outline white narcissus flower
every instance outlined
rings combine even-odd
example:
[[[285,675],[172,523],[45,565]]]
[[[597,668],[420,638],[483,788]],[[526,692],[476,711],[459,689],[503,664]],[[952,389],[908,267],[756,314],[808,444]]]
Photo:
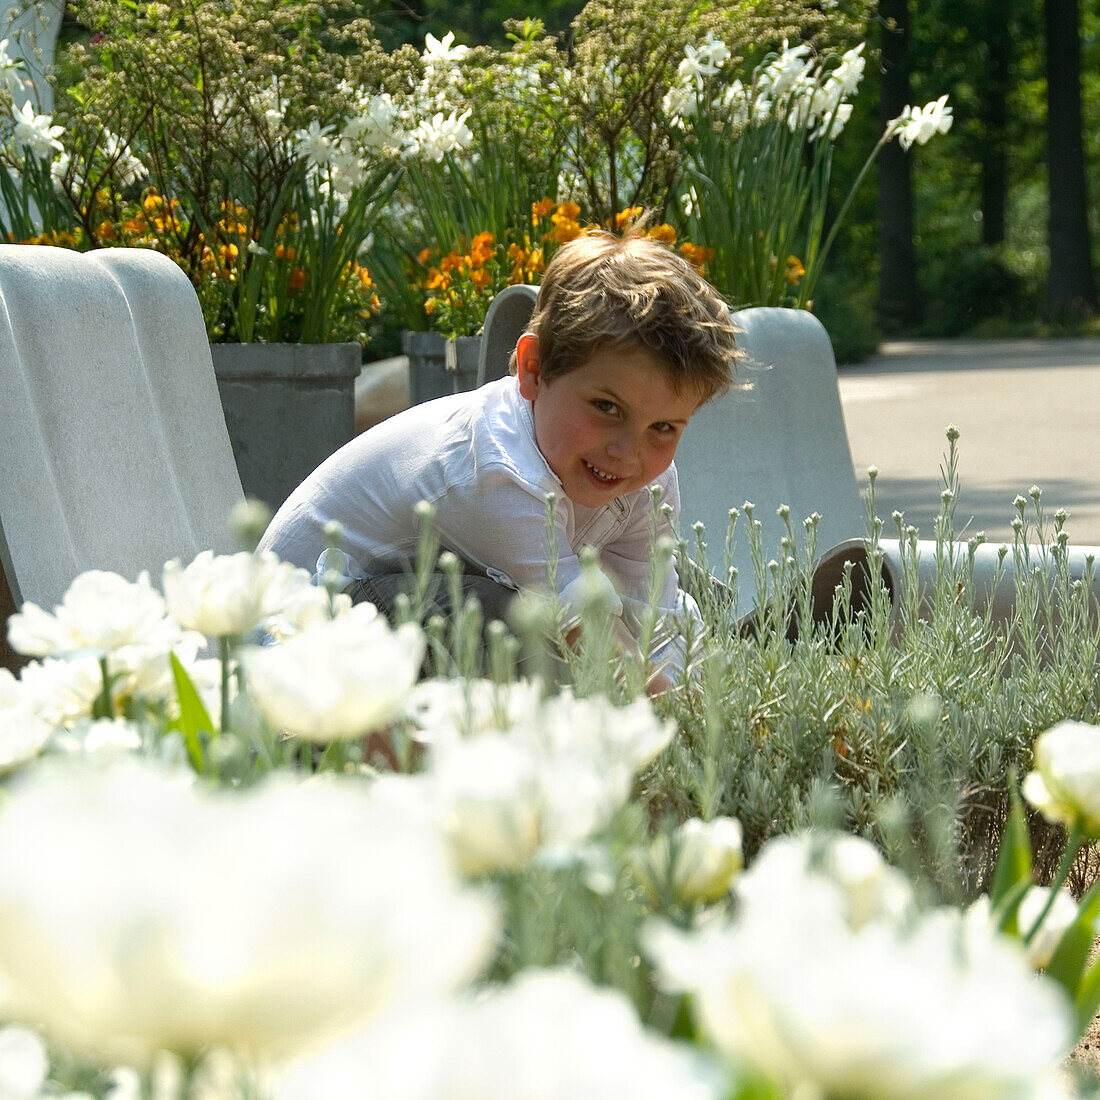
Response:
[[[950,130],[953,120],[952,108],[947,105],[947,94],[937,100],[929,102],[922,108],[906,107],[898,117],[889,124],[893,132],[897,134],[899,144],[903,150],[908,150],[915,143],[923,146],[938,133],[946,133]]]
[[[416,727],[415,739],[429,743],[441,737],[474,735],[490,731],[511,730],[532,721],[538,711],[544,691],[539,681],[521,680],[506,685],[483,679],[459,680],[424,680],[413,689],[407,700],[406,715]]]
[[[14,120],[14,139],[38,156],[45,157],[64,150],[59,138],[65,131],[65,127],[52,125],[52,116],[36,114],[31,103],[27,102],[18,107],[13,104],[10,109]]]
[[[829,75],[828,81],[837,83],[840,90],[840,98],[845,99],[855,94],[864,74],[866,63],[866,59],[863,55],[865,44],[861,42],[855,47],[846,51],[843,55],[840,63]]]
[[[147,573],[142,573],[134,584],[114,573],[94,570],[83,573],[74,580],[52,615],[28,600],[8,621],[8,637],[13,648],[24,655],[39,657],[86,653],[100,657],[131,646],[164,653],[182,639],[179,625],[167,616],[164,600],[150,585]]]
[[[465,150],[473,143],[473,133],[466,124],[466,120],[471,113],[469,109],[461,113],[453,112],[447,117],[441,112],[435,113],[430,120],[421,120],[414,131],[409,137],[408,155],[417,156],[439,163],[447,153]]]
[[[354,780],[298,783],[284,776],[246,791],[214,790],[132,763],[92,772],[71,767],[40,768],[12,791],[0,816],[0,968],[10,983],[12,1012],[39,1020],[59,1040],[129,1064],[147,1065],[159,1050],[187,1057],[214,1045],[246,1058],[278,1059],[367,1021],[410,999],[447,994],[475,975],[493,949],[495,914],[484,899],[458,887],[437,834]]]
[[[464,45],[453,46],[455,35],[453,31],[449,31],[442,39],[438,39],[428,31],[425,37],[425,42],[422,58],[425,65],[430,68],[437,67],[445,70],[452,65],[465,59],[469,49]]]
[[[319,742],[357,737],[385,726],[401,713],[407,694],[416,680],[424,652],[424,637],[419,629],[408,623],[394,630],[371,604],[359,604],[338,619],[314,624],[280,644],[249,649],[241,655],[249,695],[268,722],[299,737]]]
[[[321,126],[317,120],[311,120],[307,128],[298,130],[294,135],[298,154],[306,159],[310,165],[322,167],[330,162],[336,150],[336,144],[333,138],[331,126]]]
[[[704,1034],[731,1060],[752,1067],[790,1092],[887,1100],[1031,1096],[1039,1080],[1055,1072],[1075,1041],[1072,1014],[1061,988],[1035,976],[1016,947],[950,909],[900,921],[878,918],[861,925],[852,922],[847,888],[828,889],[828,872],[822,869],[796,876],[767,873],[754,884],[755,865],[742,878],[738,893],[752,898],[738,909],[736,920],[687,933],[655,921],[646,927],[644,938],[664,988],[691,993]]]
[[[435,1009],[389,1023],[334,1046],[288,1073],[275,1089],[276,1100],[337,1100],[348,1095],[384,1097],[388,1100],[464,1100],[474,1097],[496,1100],[602,1100],[612,1097],[629,1097],[633,1100],[717,1100],[729,1092],[729,1075],[690,1048],[644,1030],[628,997],[616,989],[598,988],[573,971],[527,971],[473,1003],[439,1004]]]
[[[1075,823],[1088,836],[1100,836],[1100,727],[1066,719],[1039,735],[1034,744],[1034,770],[1025,777],[1022,787],[1023,797],[1050,821],[1071,827]]]

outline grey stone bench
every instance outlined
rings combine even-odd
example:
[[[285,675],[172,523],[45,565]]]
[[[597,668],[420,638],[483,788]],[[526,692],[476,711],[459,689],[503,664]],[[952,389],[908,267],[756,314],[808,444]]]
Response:
[[[170,259],[146,249],[110,249],[84,254],[48,247],[0,244],[0,472],[0,560],[4,583],[0,592],[0,620],[26,599],[52,608],[79,572],[94,568],[113,570],[131,579],[144,569],[157,578],[164,561],[175,556],[188,559],[205,548],[231,549],[226,517],[243,496],[226,428],[204,325],[195,292],[184,274]]]

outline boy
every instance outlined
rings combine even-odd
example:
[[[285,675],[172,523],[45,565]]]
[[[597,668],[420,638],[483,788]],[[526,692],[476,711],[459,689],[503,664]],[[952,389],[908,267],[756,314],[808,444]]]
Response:
[[[729,386],[738,351],[726,303],[692,266],[665,246],[644,236],[589,232],[560,248],[545,272],[529,327],[516,343],[511,375],[475,390],[416,406],[368,430],[323,463],[283,504],[260,544],[287,561],[319,572],[326,523],[338,521],[343,530],[346,572],[354,596],[385,604],[418,544],[415,504],[425,499],[436,508],[433,523],[442,547],[455,553],[466,565],[466,586],[497,617],[515,590],[548,590],[550,557],[556,556],[555,584],[566,607],[576,597],[581,574],[578,552],[583,545],[595,546],[620,595],[613,609],[621,618],[616,634],[629,634],[646,602],[651,530],[651,485],[678,516],[679,499],[673,458],[680,436],[697,407]],[[699,613],[670,569],[658,605],[667,617]],[[683,666],[683,653],[673,640],[652,655],[657,671],[651,686],[660,691]],[[553,538],[546,531],[546,495],[557,495]],[[660,534],[671,534],[669,520],[662,517]]]

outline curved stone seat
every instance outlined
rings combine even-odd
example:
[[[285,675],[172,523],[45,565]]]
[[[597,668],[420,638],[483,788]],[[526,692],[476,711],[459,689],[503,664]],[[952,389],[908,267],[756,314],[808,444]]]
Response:
[[[194,290],[182,271],[167,257],[146,249],[110,249],[84,254],[51,247],[0,244],[0,556],[12,603],[28,599],[49,608],[60,599],[75,575],[90,568],[111,569],[131,579],[145,568],[156,578],[166,558],[188,558],[205,548],[230,548],[225,520],[243,494],[226,429],[201,312]]]

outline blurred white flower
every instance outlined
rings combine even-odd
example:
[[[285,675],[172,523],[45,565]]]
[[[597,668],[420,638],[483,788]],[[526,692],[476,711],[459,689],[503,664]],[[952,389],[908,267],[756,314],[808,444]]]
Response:
[[[66,177],[71,169],[71,156],[66,152],[61,152],[50,165],[50,176],[55,189],[62,190],[64,186]],[[74,188],[80,188],[82,184],[81,176],[74,174],[73,184]]]
[[[421,120],[414,131],[409,135],[406,155],[417,156],[439,163],[447,153],[465,150],[473,143],[473,133],[465,123],[471,112],[467,110],[461,113],[453,112],[446,118],[442,112],[438,112],[429,120]]]
[[[423,634],[409,623],[394,630],[371,604],[358,604],[338,619],[316,623],[280,644],[248,649],[241,656],[248,693],[268,722],[297,736],[316,741],[355,737],[380,728],[399,715],[407,694],[416,680],[424,650]]]
[[[741,825],[735,818],[719,816],[709,821],[691,817],[671,833],[661,833],[634,861],[635,871],[645,887],[658,898],[667,890],[673,898],[683,903],[709,902],[718,900],[728,893],[735,876],[743,866]]]
[[[773,906],[780,895],[790,897],[792,905],[801,892],[810,891],[819,896],[821,905],[835,909],[854,932],[873,922],[902,923],[914,905],[912,889],[903,874],[887,864],[875,846],[866,840],[842,833],[807,832],[798,836],[778,837],[765,846],[748,872],[738,880],[737,893],[743,912],[760,902],[765,908]]]
[[[946,133],[950,130],[953,120],[952,108],[946,105],[948,96],[944,95],[937,100],[928,103],[922,108],[906,107],[899,116],[889,124],[890,131],[897,134],[899,144],[903,150],[908,150],[913,143],[924,145],[938,133]]]
[[[828,80],[839,87],[839,98],[844,99],[850,97],[857,91],[864,74],[867,59],[862,55],[866,43],[861,42],[855,47],[843,53],[840,64],[829,74]]]
[[[414,734],[417,740],[431,742],[440,737],[467,736],[492,731],[510,730],[533,720],[542,699],[543,690],[540,681],[521,680],[506,684],[483,679],[459,680],[431,679],[417,684],[410,694],[406,704],[406,715],[418,729]]]
[[[47,1049],[43,1040],[38,1034],[21,1025],[8,1025],[0,1029],[0,1100],[37,1100],[47,1077],[49,1066]]]
[[[422,59],[427,68],[449,69],[452,65],[464,60],[468,52],[468,47],[461,45],[453,45],[455,37],[454,32],[450,31],[442,39],[438,39],[428,31],[426,35]]]
[[[84,653],[102,657],[131,645],[164,652],[181,639],[181,632],[177,623],[167,616],[164,600],[150,585],[148,575],[143,572],[134,584],[114,573],[93,570],[83,573],[74,580],[52,615],[28,600],[8,621],[8,637],[13,648],[28,656],[60,656]]]
[[[10,38],[5,38],[0,41],[0,88],[6,90],[9,95],[14,98],[22,97],[25,91],[28,80],[23,74],[24,66],[22,59],[9,53]]]
[[[429,778],[441,829],[449,844],[458,870],[464,875],[475,876],[501,870],[512,870],[521,866],[536,852],[540,837],[541,793],[537,760],[526,745],[506,734],[496,733],[469,739],[445,741],[435,746]]]
[[[829,141],[835,141],[840,135],[852,115],[853,107],[851,103],[840,103],[835,109],[824,116],[810,135],[810,141],[816,141],[823,138]]]
[[[1017,949],[951,910],[936,911],[921,919],[853,921],[851,886],[822,889],[827,865],[803,874],[800,887],[794,875],[767,873],[751,884],[756,865],[742,877],[738,893],[752,900],[742,905],[734,922],[688,934],[656,921],[646,928],[646,941],[665,987],[692,993],[703,1030],[722,1052],[791,1090],[807,1094],[875,1098],[1015,1097],[1029,1094],[1039,1077],[1054,1072],[1075,1041],[1070,1009],[1059,987],[1036,978]]]
[[[1075,822],[1090,836],[1100,836],[1100,727],[1066,719],[1039,735],[1033,746],[1034,770],[1025,777],[1022,787],[1023,796],[1050,821],[1070,826]]]
[[[14,139],[36,155],[44,158],[55,152],[63,152],[63,146],[58,139],[65,131],[65,127],[52,125],[52,115],[38,115],[29,101],[19,106],[11,104],[11,111],[14,121]]]
[[[343,132],[345,137],[372,147],[395,147],[401,143],[396,130],[397,109],[391,97],[387,92],[370,97],[361,113],[346,124]]]
[[[703,84],[703,78],[715,75],[724,61],[728,59],[729,53],[722,43],[712,42],[698,48],[690,44],[685,45],[683,59],[679,62],[677,74],[680,81],[700,90]]]
[[[54,725],[43,711],[40,694],[33,685],[15,677],[10,671],[0,668],[0,774],[37,758],[53,732]]]
[[[148,170],[141,160],[133,155],[128,145],[124,143],[120,137],[109,131],[104,131],[103,153],[108,160],[114,164],[120,185],[125,187],[148,176]]]
[[[1044,969],[1050,962],[1064,933],[1077,918],[1078,905],[1070,893],[1064,889],[1059,892],[1039,929],[1029,944],[1020,943],[1030,966],[1037,970]],[[1027,934],[1047,903],[1050,893],[1049,887],[1034,885],[1027,892],[1021,902],[1017,914],[1017,923],[1021,937]],[[967,909],[967,919],[993,928],[989,895],[983,895]]]
[[[185,1057],[213,1044],[244,1057],[281,1057],[361,1023],[409,999],[449,992],[478,972],[492,946],[495,916],[484,900],[457,887],[436,834],[351,781],[296,783],[285,777],[244,792],[214,791],[132,764],[99,771],[59,767],[41,769],[14,790],[0,815],[0,961],[18,1014],[39,1020],[61,1040],[131,1064],[146,1064],[156,1051],[171,1050]]]
[[[579,699],[568,693],[539,701],[536,685],[499,696],[507,713],[490,708],[484,693],[470,724],[453,712],[433,725],[427,780],[431,785],[443,830],[464,873],[472,874],[519,866],[538,851],[565,853],[601,829],[629,797],[635,773],[657,755],[670,741],[674,726],[657,718],[647,698],[618,708],[602,697]],[[512,725],[492,730],[493,712]]]
[[[163,584],[168,611],[185,627],[211,637],[245,634],[276,619],[282,633],[291,633],[294,623],[316,621],[328,614],[328,594],[313,585],[309,572],[282,561],[269,551],[254,554],[243,552],[231,555],[216,555],[211,551],[203,551],[185,568],[175,559],[164,565]]]
[[[810,48],[805,45],[790,48],[784,39],[782,53],[766,66],[760,76],[761,93],[771,99],[782,100],[793,87],[809,66]]]
[[[694,115],[697,109],[697,94],[693,85],[687,84],[677,84],[669,88],[662,100],[662,110],[671,119],[681,119]]]
[[[51,742],[51,747],[61,752],[82,754],[87,756],[116,757],[136,752],[142,749],[144,743],[139,726],[124,719],[99,719],[94,721],[86,720],[55,734]]]
[[[335,152],[336,144],[332,136],[332,126],[322,127],[317,120],[311,120],[307,128],[298,130],[294,135],[298,154],[306,159],[310,165],[323,167],[330,162]]]
[[[290,1072],[276,1089],[277,1100],[338,1100],[346,1095],[384,1097],[388,1100],[466,1100],[473,1097],[500,1100],[606,1100],[611,1097],[629,1097],[633,1100],[715,1100],[728,1094],[728,1075],[695,1051],[644,1030],[628,998],[620,991],[596,987],[575,972],[560,971],[527,971],[473,1003],[441,1005],[433,1012],[395,1021],[336,1045]]]

